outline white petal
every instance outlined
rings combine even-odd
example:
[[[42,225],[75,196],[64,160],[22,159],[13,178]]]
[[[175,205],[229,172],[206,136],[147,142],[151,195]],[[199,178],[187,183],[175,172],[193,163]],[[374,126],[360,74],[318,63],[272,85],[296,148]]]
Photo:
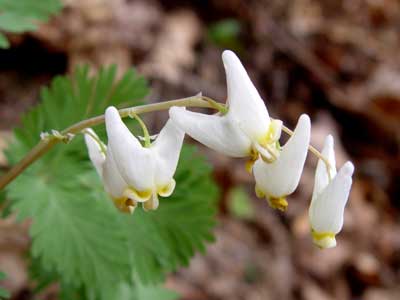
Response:
[[[153,152],[148,148],[144,148],[136,138],[131,133],[124,123],[122,121],[117,110],[113,107],[109,107],[106,111],[105,116],[108,139],[108,144],[113,156],[116,165],[119,172],[129,186],[139,191],[145,191],[153,188],[154,184],[154,180],[155,160]]]
[[[339,232],[343,225],[343,219],[344,209],[347,202],[351,187],[352,181],[352,175],[354,171],[354,165],[350,162],[346,162],[337,174],[324,190],[312,201],[309,211],[310,221],[312,228],[317,232],[330,232],[335,234]]]
[[[227,79],[228,100],[229,110],[227,116],[237,121],[240,127],[251,139],[256,140],[263,137],[267,132],[270,121],[267,109],[257,90],[251,81],[245,69],[236,55],[231,51],[227,50],[223,52],[222,57]]]
[[[155,153],[156,162],[155,183],[158,186],[163,186],[168,185],[171,181],[175,172],[178,163],[179,157],[181,150],[185,132],[175,125],[172,120],[169,120],[159,134],[156,140],[152,143],[151,148]]]
[[[307,115],[303,114],[300,118],[292,136],[282,149],[281,153],[277,160],[271,163],[265,163],[262,159],[258,159],[254,165],[253,170],[257,186],[267,195],[272,196],[277,198],[286,196],[292,193],[296,188],[299,182],[302,172],[307,154],[310,137],[310,128],[311,126],[309,117]]]
[[[125,190],[128,186],[120,174],[117,168],[111,151],[109,146],[107,152],[107,157],[103,166],[102,177],[106,192],[113,198],[119,198],[123,197]]]
[[[170,179],[172,180],[166,185],[162,187],[160,188],[162,189],[158,189],[158,195],[160,195],[162,197],[168,197],[172,194],[174,190],[176,185],[176,181],[174,179]]]
[[[86,128],[85,131],[89,132],[88,133],[84,133],[85,142],[88,150],[89,157],[97,172],[101,177],[103,165],[106,158],[105,154],[101,151],[101,147],[98,143],[100,140],[95,132],[90,128]],[[94,136],[99,140],[97,141],[92,137]],[[106,148],[103,143],[104,149]]]
[[[315,197],[328,185],[329,181],[329,176],[327,170],[327,166],[323,160],[319,159],[316,170],[315,176],[315,180],[313,193],[313,197]],[[323,149],[321,153],[328,161],[331,167],[329,168],[330,178],[333,179],[336,174],[336,165],[334,149],[334,141],[332,136],[328,135],[325,140]]]
[[[250,154],[251,146],[251,140],[244,134],[242,130],[238,128],[225,117],[227,116],[208,115],[184,110],[182,107],[172,107],[169,111],[170,117],[177,126],[186,132],[189,136],[210,148],[221,153],[234,157],[245,157]]]

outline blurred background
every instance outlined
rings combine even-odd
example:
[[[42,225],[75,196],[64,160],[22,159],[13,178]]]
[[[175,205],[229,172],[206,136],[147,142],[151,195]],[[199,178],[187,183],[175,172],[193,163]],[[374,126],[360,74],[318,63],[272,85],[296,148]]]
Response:
[[[149,80],[152,90],[150,101],[161,101],[189,96],[200,92],[224,103],[226,95],[226,83],[221,57],[222,49],[232,49],[238,54],[267,105],[271,116],[280,118],[292,129],[301,113],[310,114],[313,123],[312,144],[320,149],[326,135],[330,133],[335,136],[338,167],[350,159],[356,166],[353,186],[346,212],[344,229],[338,237],[338,247],[322,251],[312,245],[307,212],[313,187],[316,159],[309,154],[299,188],[289,199],[289,210],[284,214],[269,209],[266,202],[255,198],[253,177],[245,172],[244,161],[231,159],[199,146],[215,167],[214,175],[221,190],[219,224],[216,231],[217,242],[209,246],[207,255],[197,255],[188,267],[168,276],[167,286],[179,292],[184,300],[219,299],[239,300],[282,299],[327,300],[331,299],[400,300],[400,2],[396,0],[353,0],[349,1],[283,0],[258,1],[254,0],[172,1],[149,0],[63,0],[65,6],[62,12],[34,33],[10,36],[12,48],[0,51],[0,149],[6,147],[13,127],[19,125],[19,116],[37,102],[40,87],[49,83],[55,75],[68,73],[81,63],[89,63],[94,70],[105,64],[117,63],[120,73],[134,66]],[[28,224],[16,224],[13,218],[0,221],[0,264],[9,277],[4,283],[16,299],[28,299],[30,288],[24,254],[29,247]],[[154,132],[162,126],[166,117],[165,113],[148,115],[147,120]],[[7,168],[6,160],[0,153],[0,167]],[[50,291],[41,299],[54,299],[54,291]]]

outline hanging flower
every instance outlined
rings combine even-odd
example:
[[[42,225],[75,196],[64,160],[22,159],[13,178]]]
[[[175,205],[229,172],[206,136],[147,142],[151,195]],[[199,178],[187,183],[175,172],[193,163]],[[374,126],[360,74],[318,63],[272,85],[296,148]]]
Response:
[[[184,136],[184,133],[169,120],[154,142],[147,147],[143,147],[140,143],[130,132],[121,119],[117,110],[113,107],[109,107],[106,111],[106,125],[109,143],[107,148],[92,129],[85,129],[84,134],[90,158],[103,182],[106,191],[113,200],[116,207],[122,211],[132,213],[136,207],[138,202],[142,202],[144,210],[155,210],[159,205],[158,196],[167,197],[171,195],[175,187],[175,182],[173,178],[176,168]]]
[[[328,171],[327,165],[320,159],[318,162],[316,170],[314,189],[311,204],[309,210],[309,215],[313,240],[315,244],[321,248],[329,248],[337,246],[335,236],[339,233],[343,226],[343,221],[344,209],[348,199],[352,183],[352,175],[354,171],[354,166],[348,160],[336,174],[336,168],[333,137],[330,135],[326,138],[322,154],[328,161],[330,166]]]
[[[197,140],[210,148],[227,155],[234,157],[249,157],[249,162],[246,167],[250,172],[253,164],[257,160],[260,155],[263,160],[270,162],[274,160],[279,154],[276,144],[280,136],[281,132],[282,122],[278,120],[271,121],[266,107],[264,103],[237,56],[231,51],[227,50],[222,53],[222,58],[227,78],[227,100],[228,112],[224,115],[221,114],[209,115],[188,111],[180,107],[172,107],[169,112],[171,118],[175,123],[180,128],[193,138]]]
[[[174,123],[169,120],[159,134],[153,143],[149,143],[148,147],[143,147],[122,121],[116,108],[110,107],[106,109],[105,117],[106,127],[108,138],[108,149],[111,154],[118,172],[126,183],[127,187],[124,191],[124,195],[136,202],[142,202],[144,210],[153,210],[157,208],[159,203],[158,196],[167,197],[171,195],[175,187],[175,181],[173,178],[177,165],[184,137],[184,132],[177,127]]]
[[[286,196],[294,192],[299,182],[302,172],[307,154],[310,138],[310,130],[311,126],[309,117],[304,113],[299,119],[293,135],[282,148],[277,159],[271,163],[267,163],[260,159],[256,160],[253,170],[256,183],[256,195],[261,198],[266,197],[271,207],[282,211],[286,210],[288,204],[286,200]]]
[[[103,182],[106,192],[109,194],[117,208],[122,211],[132,213],[137,205],[137,201],[129,197],[128,185],[121,176],[116,166],[111,151],[103,143],[92,129],[89,128],[84,130],[85,141],[87,146],[90,158],[96,170]]]

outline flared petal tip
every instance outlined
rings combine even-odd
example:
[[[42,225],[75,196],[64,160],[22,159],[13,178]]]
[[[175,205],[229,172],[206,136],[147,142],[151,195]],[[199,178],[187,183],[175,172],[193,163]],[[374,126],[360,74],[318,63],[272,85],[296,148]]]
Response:
[[[118,111],[114,106],[110,106],[106,109],[105,114],[105,121],[107,129],[107,130],[111,130],[112,127],[121,122],[121,119]],[[107,132],[109,135],[108,131]]]
[[[319,233],[315,231],[312,231],[312,235],[314,244],[321,249],[325,249],[332,248],[336,247],[337,243],[336,242],[335,234],[331,233]]]
[[[225,50],[222,54],[223,65],[228,76],[229,78],[229,74],[233,72],[240,72],[237,74],[243,78],[247,78],[248,76],[246,71],[239,58],[233,51],[229,50]]]
[[[224,50],[222,54],[222,59],[224,64],[228,64],[232,62],[236,63],[236,62],[240,61],[239,60],[237,56],[233,51],[229,50]]]
[[[332,135],[330,134],[327,136],[326,137],[324,143],[324,148],[332,148],[333,150],[334,144],[334,139]]]
[[[116,114],[117,113],[118,115],[118,110],[113,106],[108,106],[105,112],[106,119],[108,117],[106,116],[111,116]]]
[[[302,131],[310,131],[311,127],[311,122],[310,118],[307,114],[303,114],[299,117],[298,121],[298,125],[295,127],[298,127],[302,129]]]
[[[176,181],[173,179],[172,179],[169,184],[168,184],[164,186],[158,190],[158,195],[160,195],[162,197],[170,197],[174,190],[176,185]]]
[[[299,118],[299,122],[304,122],[311,123],[311,122],[310,118],[308,114],[302,114]]]
[[[345,176],[347,176],[351,177],[353,175],[354,171],[354,166],[352,162],[349,161],[347,162],[343,165],[341,169],[341,173]]]

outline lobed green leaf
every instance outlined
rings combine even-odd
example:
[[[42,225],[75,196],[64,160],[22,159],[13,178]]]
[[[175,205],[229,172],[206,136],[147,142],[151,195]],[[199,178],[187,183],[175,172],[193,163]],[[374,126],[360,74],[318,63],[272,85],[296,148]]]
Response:
[[[0,299],[7,299],[11,297],[10,292],[1,287],[0,288]],[[0,281],[5,279],[6,278],[6,274],[0,271]]]
[[[60,0],[39,0],[41,1],[33,0],[0,0],[0,30],[16,33],[20,33],[22,32],[36,30],[38,22],[46,22],[50,16],[60,11],[62,7]],[[0,34],[0,48],[9,48],[9,43],[3,34]]]
[[[217,189],[211,177],[211,168],[193,147],[184,147],[175,178],[177,182],[176,190],[170,198],[160,199],[159,210],[147,213],[138,208],[133,215],[123,215],[114,208],[88,158],[82,137],[77,135],[69,145],[58,145],[18,177],[7,189],[7,198],[12,202],[12,210],[17,213],[20,220],[29,218],[33,220],[30,232],[32,239],[31,255],[35,265],[39,265],[32,274],[38,279],[38,290],[58,278],[62,284],[60,299],[80,299],[77,291],[83,291],[83,299],[112,299],[106,296],[118,286],[134,287],[136,300],[153,299],[140,296],[138,286],[151,285],[161,281],[168,272],[187,264],[197,250],[204,251],[206,242],[213,240],[212,230],[215,223]],[[96,76],[90,76],[88,67],[81,67],[70,77],[56,77],[48,88],[44,88],[41,94],[42,102],[22,118],[22,127],[15,130],[15,140],[6,153],[10,162],[15,163],[37,143],[41,132],[53,129],[61,130],[80,120],[102,113],[108,105],[121,106],[140,104],[139,99],[148,93],[147,82],[132,70],[127,72],[120,80],[116,80],[116,67],[103,68]]]

